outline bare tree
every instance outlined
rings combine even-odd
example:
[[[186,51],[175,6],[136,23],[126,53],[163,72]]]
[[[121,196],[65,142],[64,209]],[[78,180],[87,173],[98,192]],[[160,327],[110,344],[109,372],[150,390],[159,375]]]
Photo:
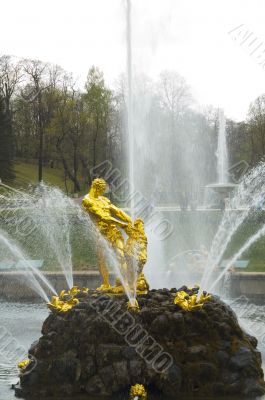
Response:
[[[14,62],[10,56],[4,55],[0,57],[0,92],[5,102],[6,111],[7,115],[11,120],[11,99],[16,90],[18,85],[21,81],[23,76],[21,66],[21,62]]]
[[[6,136],[5,141],[9,143],[8,147],[8,152],[5,156],[8,161],[10,169],[10,178],[14,179],[13,167],[12,169],[15,150],[15,140],[13,130],[12,102],[11,102],[13,95],[14,95],[18,85],[22,79],[21,66],[20,62],[15,62],[10,56],[4,55],[0,57],[0,97],[2,100],[4,106],[2,112],[4,113],[5,125],[5,134]]]
[[[35,115],[37,124],[36,124],[38,132],[39,141],[38,158],[38,177],[40,183],[43,179],[43,158],[44,136],[44,124],[43,117],[44,119],[43,110],[43,90],[47,89],[47,84],[45,84],[45,79],[47,72],[48,65],[38,60],[24,60],[23,67],[24,71],[28,76],[30,81],[30,85],[32,85],[33,91],[31,100],[35,107]]]
[[[179,118],[185,111],[192,102],[192,97],[190,89],[185,80],[182,76],[175,72],[169,71],[163,71],[160,75],[160,79],[158,91],[160,96],[161,102],[162,107],[166,109],[170,113],[172,118],[172,122],[177,121]]]

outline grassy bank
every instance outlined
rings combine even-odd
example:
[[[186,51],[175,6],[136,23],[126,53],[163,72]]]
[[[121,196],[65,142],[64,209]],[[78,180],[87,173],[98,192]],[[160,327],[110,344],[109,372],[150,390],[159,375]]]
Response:
[[[38,166],[35,164],[16,162],[14,166],[16,178],[12,185],[18,188],[26,188],[30,184],[34,185],[38,183]],[[63,169],[57,168],[43,167],[43,180],[47,183],[51,185],[59,187],[61,190],[65,190],[64,177]]]
[[[21,162],[22,161],[16,161],[14,164],[14,169],[16,177],[14,181],[10,185],[18,189],[26,189],[30,185],[36,185],[38,182],[38,166],[37,164]],[[73,182],[67,178],[65,182],[64,171],[62,167],[51,168],[50,166],[43,166],[43,181],[47,184],[58,187],[63,191],[72,194],[73,192]],[[86,194],[87,189],[84,185],[81,189],[79,196]]]

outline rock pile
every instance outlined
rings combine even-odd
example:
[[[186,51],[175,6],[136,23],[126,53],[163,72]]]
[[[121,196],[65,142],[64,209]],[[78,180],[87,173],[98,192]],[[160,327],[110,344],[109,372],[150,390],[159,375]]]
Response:
[[[140,296],[138,300],[141,310],[137,313],[130,313],[126,308],[127,299],[123,296],[109,296],[95,292],[81,293],[78,305],[64,315],[55,311],[50,314],[43,325],[41,338],[33,344],[28,353],[32,360],[20,376],[20,383],[16,388],[16,394],[29,398],[33,395],[42,399],[46,397],[63,398],[83,395],[87,398],[98,396],[116,398],[120,395],[128,395],[130,387],[138,383],[145,386],[149,394],[156,396],[161,395],[163,399],[175,399],[178,394],[199,397],[237,396],[249,398],[264,395],[265,389],[260,353],[256,349],[258,340],[242,331],[233,311],[218,298],[214,296],[204,304],[203,308],[189,312],[182,310],[174,301],[177,289],[151,290],[148,294]]]

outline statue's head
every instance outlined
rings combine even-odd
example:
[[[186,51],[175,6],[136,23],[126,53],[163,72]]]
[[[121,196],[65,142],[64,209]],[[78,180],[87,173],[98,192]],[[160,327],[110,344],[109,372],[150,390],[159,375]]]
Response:
[[[105,180],[101,178],[95,178],[92,183],[91,188],[93,191],[94,195],[99,196],[103,195],[105,192],[107,188],[107,184]]]

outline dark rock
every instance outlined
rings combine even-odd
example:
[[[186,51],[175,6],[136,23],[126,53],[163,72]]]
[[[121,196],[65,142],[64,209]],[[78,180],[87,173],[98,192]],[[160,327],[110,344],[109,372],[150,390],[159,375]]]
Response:
[[[99,375],[101,379],[104,384],[105,388],[107,388],[108,392],[113,393],[118,392],[116,391],[120,388],[118,386],[115,372],[112,366],[110,365],[99,370]]]
[[[119,362],[113,363],[113,367],[115,372],[118,385],[121,388],[127,388],[130,382],[129,376],[129,372],[127,367],[127,363],[128,362],[123,361]]]
[[[220,343],[220,348],[225,351],[228,351],[229,352],[231,348],[231,341],[225,340],[221,340]]]
[[[180,337],[181,336],[185,333],[186,329],[185,330],[185,325],[183,315],[181,312],[173,312],[175,313],[171,313],[169,318],[169,322],[171,329],[172,329],[176,332],[176,336]]]
[[[176,289],[151,290],[138,300],[142,307],[139,313],[127,312],[125,296],[112,296],[99,294],[93,290],[83,297],[77,307],[66,313],[52,312],[44,322],[40,340],[32,344],[29,353],[37,359],[37,365],[30,364],[20,376],[20,387],[16,386],[16,393],[28,400],[33,392],[36,398],[77,398],[99,396],[115,399],[127,397],[130,386],[140,382],[146,385],[148,391],[161,392],[162,398],[173,399],[180,397],[198,397],[233,396],[249,398],[262,395],[265,387],[261,365],[261,354],[256,350],[257,340],[242,331],[232,310],[216,296],[204,304],[202,309],[186,312],[173,303]],[[198,288],[188,289],[180,288],[194,294]]]
[[[253,354],[250,350],[249,348],[244,347],[240,347],[237,352],[230,360],[230,365],[233,370],[238,371],[236,370],[241,370],[247,367],[247,368],[255,365],[254,364],[253,362],[254,360]]]
[[[175,365],[172,365],[166,372],[163,376],[163,379],[157,381],[156,385],[163,394],[170,397],[176,398],[176,394],[180,392],[181,384],[181,371],[179,367]]]
[[[256,398],[265,395],[265,388],[261,384],[257,382],[253,379],[247,379],[245,382],[245,388],[243,392],[243,394],[249,398]]]
[[[217,368],[213,363],[207,362],[200,362],[197,364],[198,368],[198,374],[199,380],[203,382],[212,381],[217,377]]]
[[[86,374],[88,378],[94,376],[96,372],[96,365],[94,357],[90,356],[88,356],[86,360],[85,371]]]
[[[38,347],[38,343],[39,343],[37,340],[32,343],[30,348],[28,352],[30,354],[28,355],[32,355],[34,356],[37,351]]]
[[[225,366],[229,359],[229,355],[224,351],[223,350],[219,350],[218,352],[217,350],[216,357],[217,359],[219,364],[222,366]]]
[[[98,375],[96,375],[90,379],[87,383],[85,389],[87,394],[92,395],[101,396],[105,396],[110,394],[106,389],[101,379]]]
[[[134,360],[129,362],[129,371],[131,378],[137,382],[140,382],[142,379],[144,375],[144,362],[139,360]]]
[[[152,323],[150,328],[151,332],[156,333],[161,335],[162,334],[166,333],[169,328],[168,319],[165,315],[158,315]]]
[[[240,381],[240,373],[238,372],[232,372],[227,370],[223,373],[222,377],[225,384],[233,384],[238,381]]]
[[[130,360],[134,358],[135,358],[136,354],[136,352],[134,348],[130,347],[124,347],[122,351],[122,356],[126,359]]]
[[[247,338],[253,347],[256,348],[258,344],[258,340],[253,336],[249,335],[250,334],[245,333],[246,338]]]
[[[196,361],[203,360],[207,354],[207,347],[203,345],[196,345],[198,346],[193,346],[189,347],[187,353],[188,353],[187,356],[190,361]]]
[[[224,383],[220,382],[214,382],[212,385],[212,394],[215,396],[223,396],[225,393],[225,387]]]
[[[164,294],[160,293],[155,293],[151,296],[151,300],[154,301],[158,302],[162,302],[166,299],[165,298]]]
[[[242,383],[240,381],[236,381],[238,382],[235,382],[231,384],[226,387],[226,393],[229,395],[237,395],[242,392]]]
[[[254,356],[255,354],[254,359],[260,364],[262,364],[262,357],[261,353],[257,350],[255,348],[254,352]]]
[[[99,367],[110,364],[116,361],[118,361],[122,359],[122,352],[123,348],[124,347],[113,344],[101,344],[97,347],[96,352],[96,356],[97,364]]]
[[[90,356],[90,355],[94,357],[96,353],[95,346],[94,344],[85,343],[85,354],[89,356]]]
[[[183,291],[187,292],[188,290],[187,286],[184,285],[178,289],[177,288],[177,292]]]
[[[64,355],[60,358],[58,358],[52,361],[50,373],[51,373],[51,379],[56,382],[65,382],[63,381],[72,382],[76,381],[79,379],[81,372],[80,361],[74,358],[74,357],[71,353],[69,354]]]
[[[25,374],[21,376],[20,381],[21,385],[34,386],[38,383],[40,377],[38,371],[34,370],[36,371],[33,371],[29,374]]]

